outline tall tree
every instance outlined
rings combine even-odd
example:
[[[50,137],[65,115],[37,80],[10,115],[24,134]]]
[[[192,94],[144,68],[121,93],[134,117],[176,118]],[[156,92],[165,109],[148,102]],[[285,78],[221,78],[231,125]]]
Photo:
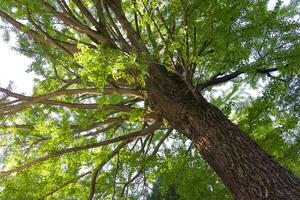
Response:
[[[279,0],[273,9],[268,9],[268,0],[217,1],[179,0],[162,1],[154,0],[43,0],[5,0],[0,2],[0,17],[11,26],[4,27],[8,31],[14,31],[18,36],[18,51],[36,60],[29,69],[38,75],[32,97],[16,93],[10,88],[1,88],[1,138],[3,159],[1,188],[3,198],[16,199],[42,199],[52,196],[58,198],[117,198],[122,196],[143,198],[155,179],[154,173],[163,167],[163,159],[172,158],[173,149],[167,146],[171,144],[178,150],[187,144],[187,138],[193,143],[189,150],[195,159],[196,149],[236,199],[300,199],[300,180],[266,153],[250,136],[267,139],[276,137],[283,141],[282,149],[289,152],[296,159],[285,165],[297,173],[299,169],[295,163],[299,163],[299,129],[297,125],[299,117],[299,66],[300,62],[299,1],[293,1],[285,7]],[[264,82],[265,95],[255,100],[242,98],[248,87],[258,87],[259,82]],[[213,192],[218,191],[219,180],[214,178],[208,189]],[[183,168],[200,163],[195,161],[179,166]],[[219,85],[225,84],[226,92],[221,94]],[[167,168],[175,167],[170,159]],[[241,123],[239,127],[228,119]],[[201,183],[193,182],[194,187]]]

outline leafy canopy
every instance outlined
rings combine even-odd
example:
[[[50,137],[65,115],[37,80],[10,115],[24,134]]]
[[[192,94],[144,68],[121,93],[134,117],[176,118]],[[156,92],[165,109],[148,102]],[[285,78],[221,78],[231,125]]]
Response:
[[[183,80],[193,92],[201,92],[211,102],[217,106],[284,166],[300,176],[299,93],[300,38],[299,1],[291,1],[287,6],[278,0],[274,8],[268,8],[269,1],[263,0],[217,1],[203,0],[154,0],[150,1],[140,0],[93,0],[1,0],[0,13],[4,40],[9,40],[12,33],[17,35],[17,50],[35,61],[27,69],[37,75],[32,96],[14,93],[13,86],[1,87],[0,116],[1,169],[0,194],[1,199],[93,199],[111,199],[115,198],[140,199],[168,199],[172,194],[175,199],[232,199],[216,175],[200,157],[191,143],[149,108],[145,83],[148,76],[148,64],[154,62],[166,66],[168,70]],[[251,97],[250,90],[260,91],[257,97]]]

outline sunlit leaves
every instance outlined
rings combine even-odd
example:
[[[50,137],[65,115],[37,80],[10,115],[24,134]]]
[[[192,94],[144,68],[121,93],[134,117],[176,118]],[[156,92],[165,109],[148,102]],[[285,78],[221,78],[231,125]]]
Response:
[[[96,49],[92,49],[86,46],[80,46],[81,52],[76,55],[76,58],[79,64],[81,64],[84,68],[80,73],[83,79],[93,81],[97,86],[100,89],[104,87],[106,83],[107,77],[111,76],[116,80],[122,79],[126,80],[130,84],[135,83],[143,85],[146,71],[145,66],[136,63],[136,58],[135,54],[125,55],[121,52],[117,50],[108,49],[100,46]]]
[[[300,143],[299,136],[299,102],[298,93],[296,92],[300,87],[292,84],[299,81],[297,77],[296,77],[289,82],[285,82],[278,80],[272,83],[266,90],[264,96],[261,97],[254,101],[249,105],[244,106],[239,109],[238,110],[235,115],[239,122],[239,126],[247,133],[251,136],[269,153],[285,166],[299,175],[299,168],[294,166],[300,162],[299,157],[299,151],[295,150],[295,149],[299,148]]]

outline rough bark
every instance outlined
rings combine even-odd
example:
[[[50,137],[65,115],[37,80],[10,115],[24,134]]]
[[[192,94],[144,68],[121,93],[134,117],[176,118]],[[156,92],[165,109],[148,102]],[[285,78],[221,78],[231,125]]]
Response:
[[[236,199],[273,199],[300,199],[300,180],[278,163],[250,138],[243,133],[238,127],[227,119],[218,108],[209,103],[199,94],[200,101],[196,101],[192,94],[188,90],[184,83],[179,80],[176,76],[169,73],[164,67],[157,65],[150,66],[150,77],[147,82],[147,88],[149,92],[150,106],[159,113],[176,129],[192,140],[203,157],[214,170],[231,192]]]

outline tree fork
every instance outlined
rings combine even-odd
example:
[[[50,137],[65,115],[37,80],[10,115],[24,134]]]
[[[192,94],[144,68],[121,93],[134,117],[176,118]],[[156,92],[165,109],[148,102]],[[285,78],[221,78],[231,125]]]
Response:
[[[154,64],[150,66],[150,77],[146,82],[146,86],[149,93],[149,99],[151,108],[158,112],[176,129],[192,140],[203,157],[214,170],[231,192],[236,199],[273,199],[291,199],[293,200],[300,199],[300,179],[284,168],[270,156],[258,145],[249,137],[244,134],[238,127],[227,119],[218,108],[209,103],[199,94],[200,101],[196,101],[183,82],[170,73],[162,66]]]

